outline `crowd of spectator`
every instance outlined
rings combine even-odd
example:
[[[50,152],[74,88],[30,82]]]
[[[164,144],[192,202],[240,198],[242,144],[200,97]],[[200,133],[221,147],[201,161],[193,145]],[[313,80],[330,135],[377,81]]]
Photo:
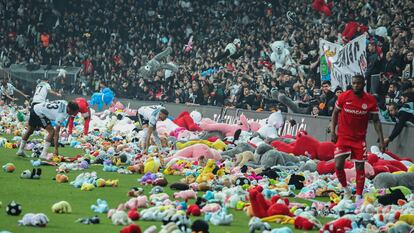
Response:
[[[376,93],[386,120],[393,121],[400,106],[402,94],[413,90],[414,2],[410,0],[347,0],[335,1],[331,9],[332,13],[329,17],[312,9],[310,1],[286,0],[259,1],[225,0],[184,1],[170,0],[120,0],[116,1],[74,0],[63,1],[44,0],[10,1],[0,2],[0,65],[7,68],[11,64],[38,64],[82,67],[81,77],[69,92],[86,95],[98,91],[105,85],[115,91],[115,96],[143,100],[154,100],[180,103],[203,104],[259,110],[270,110],[276,107],[284,109],[277,101],[270,98],[271,88],[278,88],[302,107],[308,108],[311,115],[331,115],[337,96],[345,90],[331,86],[329,82],[320,83],[318,42],[320,38],[335,42],[347,23],[354,21],[373,29],[383,26],[387,27],[388,37],[382,38],[366,37],[371,41],[368,46],[367,57],[368,66],[367,77],[380,73],[380,81]],[[168,46],[172,47],[171,61],[179,65],[179,71],[167,76],[163,70],[150,80],[145,80],[139,76],[137,71],[142,65],[143,56],[152,57]],[[276,69],[269,64],[271,51],[270,42],[283,39],[288,45],[293,61],[292,68],[301,67],[296,74],[284,69]],[[242,56],[236,59],[226,59],[220,62],[214,59],[233,38],[240,38]],[[183,49],[192,35],[194,44],[192,50],[187,53]],[[62,77],[57,83],[65,84],[72,82]]]

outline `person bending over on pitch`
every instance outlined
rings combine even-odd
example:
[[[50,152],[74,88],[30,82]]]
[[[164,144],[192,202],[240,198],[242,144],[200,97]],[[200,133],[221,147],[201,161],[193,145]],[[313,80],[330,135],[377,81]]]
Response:
[[[63,100],[56,100],[56,101],[40,103],[35,105],[30,111],[30,115],[28,123],[28,128],[22,139],[20,146],[16,154],[19,156],[27,157],[24,152],[24,148],[27,142],[28,138],[32,135],[34,131],[41,127],[45,129],[48,133],[47,137],[44,144],[43,150],[40,156],[43,159],[47,158],[47,151],[51,144],[53,138],[54,140],[54,145],[55,149],[54,154],[59,155],[58,148],[59,133],[61,125],[66,119],[69,115],[71,116],[78,112],[79,108],[76,102],[67,102]],[[55,121],[57,126],[54,129],[51,124],[51,121]]]
[[[374,96],[364,91],[365,81],[363,75],[355,75],[352,79],[352,89],[341,94],[338,98],[332,115],[330,131],[332,135],[332,142],[336,142],[335,149],[335,156],[336,174],[340,183],[344,189],[344,198],[351,199],[351,192],[348,186],[344,169],[344,162],[350,154],[351,159],[355,161],[356,177],[356,202],[362,199],[365,179],[364,164],[366,157],[366,138],[368,123],[369,119],[373,120],[375,129],[379,137],[381,151],[385,151],[383,134],[380,120],[379,119],[377,102]],[[338,124],[338,130],[335,129]]]
[[[138,109],[138,113],[140,116],[142,123],[142,127],[147,126],[144,132],[145,132],[145,137],[144,148],[143,153],[147,153],[148,148],[150,144],[150,140],[152,135],[154,135],[154,140],[161,151],[162,148],[161,141],[159,137],[156,129],[156,125],[158,121],[163,121],[168,117],[169,113],[163,106],[156,105],[154,106],[144,106]]]
[[[78,112],[81,113],[81,114],[84,119],[84,130],[83,134],[86,135],[87,135],[89,131],[89,127],[91,116],[91,114],[88,102],[83,98],[77,98],[73,101],[78,104],[80,110],[72,116],[69,116],[68,125],[68,133],[70,137],[71,137],[73,129],[74,121],[75,116],[79,113]]]

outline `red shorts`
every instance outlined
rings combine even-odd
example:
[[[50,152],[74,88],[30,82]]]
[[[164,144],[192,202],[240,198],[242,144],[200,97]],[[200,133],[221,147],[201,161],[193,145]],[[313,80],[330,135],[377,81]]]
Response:
[[[334,156],[348,155],[350,154],[351,155],[351,159],[357,161],[365,161],[367,158],[366,143],[365,141],[355,142],[341,141],[339,139],[335,146]]]

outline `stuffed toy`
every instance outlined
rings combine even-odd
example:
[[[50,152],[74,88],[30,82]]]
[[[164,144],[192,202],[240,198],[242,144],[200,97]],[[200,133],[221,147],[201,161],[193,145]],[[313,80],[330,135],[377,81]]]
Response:
[[[293,233],[293,231],[288,227],[282,227],[280,228],[275,228],[270,231],[270,233]]]
[[[83,183],[81,187],[81,190],[84,191],[91,191],[96,187],[92,184],[88,183]]]
[[[128,210],[128,217],[132,220],[134,221],[139,220],[140,216],[139,217],[139,213],[138,213],[136,208],[132,208],[132,210],[131,208],[129,212]]]
[[[288,185],[294,185],[296,190],[299,190],[303,188],[304,186],[305,177],[302,175],[300,175],[292,174],[289,179]]]
[[[143,194],[144,190],[142,187],[133,187],[127,194],[128,197],[137,197]]]
[[[174,197],[175,199],[179,198],[186,199],[196,199],[197,197],[197,195],[195,191],[191,190],[187,190],[183,191],[177,192],[174,193]]]
[[[181,149],[185,148],[191,145],[198,144],[204,144],[210,147],[211,148],[222,151],[224,151],[227,149],[227,145],[222,141],[219,139],[215,140],[217,141],[211,142],[207,140],[193,140],[185,142],[177,142],[176,145],[176,149],[180,150]]]
[[[181,112],[173,121],[175,124],[186,129],[186,130],[193,131],[202,131],[202,130],[194,121],[189,112],[185,111],[183,112]]]
[[[393,189],[389,188],[390,192],[389,194],[385,194],[377,197],[379,203],[385,206],[386,205],[398,205],[398,201],[401,200],[407,201],[406,197],[405,196],[400,189]]]
[[[14,164],[12,163],[8,163],[4,165],[2,166],[4,167],[2,167],[4,171],[10,173],[14,172],[16,168]]]
[[[125,227],[121,229],[120,233],[140,233],[142,232],[140,227],[139,226],[134,224],[130,224],[130,225]]]
[[[192,223],[191,228],[192,232],[203,233],[209,233],[209,226],[207,222],[201,219],[197,219]]]
[[[91,98],[92,99],[88,101],[89,106],[92,107],[96,105],[98,106],[98,110],[101,111],[103,110],[103,104],[107,105],[107,106],[111,104],[114,98],[114,93],[111,89],[107,88],[105,88],[100,91],[102,92],[96,92],[92,94]]]
[[[236,160],[234,165],[237,166],[242,166],[246,164],[248,162],[252,160],[254,160],[254,156],[253,152],[249,151],[245,151],[239,154],[236,154]]]
[[[233,214],[228,214],[227,212],[227,208],[222,208],[218,211],[213,213],[207,213],[205,216],[205,220],[209,220],[213,225],[230,225],[233,220]]]
[[[125,203],[125,207],[129,209],[132,209],[145,208],[149,205],[147,196],[143,195],[140,196],[132,198],[128,201]]]
[[[388,233],[401,233],[412,232],[413,227],[408,224],[405,222],[401,221],[397,221],[390,229],[389,227]]]
[[[107,213],[108,211],[109,210],[107,201],[101,199],[97,199],[96,206],[95,204],[91,205],[91,210],[95,212],[96,213]]]
[[[410,189],[410,190],[414,190],[414,173],[410,172],[408,173],[398,173],[400,174],[384,173],[378,174],[373,180],[374,187],[378,189],[381,188],[390,188],[396,186],[404,186]]]
[[[270,146],[267,144],[263,143],[258,146],[255,153],[255,162],[263,167],[264,169],[279,165],[282,166],[291,165],[295,165],[300,162],[300,158],[299,157],[293,156],[283,152],[274,149]]]
[[[266,222],[262,222],[259,218],[255,217],[254,217],[250,219],[249,224],[249,233],[255,233],[257,231],[261,232],[266,231],[270,231],[271,229],[271,228],[270,224]]]
[[[159,171],[161,164],[161,162],[158,156],[152,155],[151,154],[144,163],[144,173],[149,173],[147,172],[156,173]]]
[[[295,155],[306,155],[312,159],[316,159],[324,161],[328,161],[333,159],[335,146],[332,142],[320,142],[313,137],[309,135],[305,135],[301,133],[298,133],[296,141],[292,143],[288,144],[278,141],[274,141],[271,143],[273,147],[280,151],[287,153],[291,153]]]
[[[72,211],[71,205],[67,202],[65,201],[61,201],[52,205],[52,209],[51,207],[53,213],[61,213],[59,214],[66,213],[71,213]]]
[[[305,163],[300,166],[299,171],[303,172],[304,171],[314,172],[317,171],[317,165],[315,161],[313,160],[307,160]]]
[[[346,24],[344,29],[341,34],[343,42],[346,43],[347,43],[353,39],[357,34],[360,35],[361,35],[368,31],[368,27],[355,21],[351,21]]]
[[[373,167],[376,175],[380,173],[383,173],[392,172],[390,173],[402,171],[407,171],[407,167],[400,161],[396,160],[387,160],[381,159],[378,155],[374,154],[370,153],[372,154],[368,154],[367,159],[368,163],[370,163]]]
[[[335,173],[335,161],[331,160],[333,161],[320,161],[317,163],[317,167],[316,169],[319,175],[327,174],[331,174]],[[347,160],[346,159],[344,167],[345,169],[349,169],[353,168],[354,164],[354,163],[351,162]]]
[[[326,223],[320,231],[322,233],[344,233],[347,231],[352,229],[352,222],[350,219],[346,218],[343,217],[333,221]]]
[[[194,161],[198,161],[200,157],[204,157],[206,159],[213,159],[217,161],[219,161],[221,158],[220,152],[217,150],[210,148],[206,145],[202,144],[197,144],[185,148],[174,153],[173,156],[166,158],[165,161],[167,163],[174,158],[183,159]]]
[[[187,207],[186,212],[187,216],[199,216],[201,215],[201,211],[199,206],[196,204],[192,204]]]
[[[145,66],[140,67],[138,71],[139,75],[145,79],[150,79],[154,77],[154,76],[158,71],[163,69],[170,70],[175,73],[178,69],[177,65],[176,65],[172,63],[164,63],[162,60],[170,55],[172,51],[172,47],[167,47],[165,50],[160,53],[156,55],[150,60],[148,62],[148,58],[147,56],[143,56],[142,61],[145,65]]]
[[[117,210],[112,216],[111,219],[113,225],[127,225],[132,223],[131,218],[130,220],[126,212],[124,211]]]
[[[213,172],[216,167],[216,164],[214,160],[213,159],[209,159],[205,165],[203,169],[200,173],[196,179],[196,181],[197,183],[208,182],[214,179],[215,178],[215,174],[214,176]]]
[[[75,221],[76,222],[84,224],[99,224],[100,222],[100,220],[98,216],[94,216],[92,217],[80,218]]]
[[[398,220],[401,221],[403,221],[411,225],[414,225],[414,214],[401,214]]]
[[[23,179],[40,179],[40,176],[42,172],[41,168],[33,168],[32,171],[28,170],[23,171],[20,176]]]
[[[270,45],[272,52],[270,56],[270,60],[275,64],[276,69],[280,68],[288,70],[290,70],[294,76],[296,73],[296,69],[292,68],[291,70],[289,67],[293,62],[292,58],[291,58],[289,50],[286,48],[287,46],[284,41],[275,41]]]
[[[329,17],[331,14],[331,9],[333,5],[333,1],[329,2],[331,3],[326,3],[325,0],[313,0],[312,5],[312,9],[313,9],[318,12],[325,14],[325,16]]]
[[[356,172],[355,168],[346,168],[348,169],[344,169],[346,176],[347,182],[352,183],[350,182],[355,182],[356,178]],[[371,164],[370,164],[366,162],[364,164],[365,177],[369,179],[370,179],[375,176],[375,172],[374,169]],[[336,177],[336,174],[335,175]]]
[[[235,158],[236,155],[241,153],[247,151],[255,152],[255,149],[251,144],[247,143],[238,143],[237,146],[229,150],[221,152],[222,157]]]
[[[227,137],[234,137],[236,133],[236,132],[241,130],[241,127],[238,125],[234,125],[223,123],[217,123],[213,121],[210,121],[204,120],[200,122],[200,128],[204,131],[210,132],[212,131],[216,131],[220,132]]]
[[[49,221],[48,217],[45,214],[41,213],[36,214],[30,213],[26,214],[25,214],[22,219],[18,221],[18,224],[22,226],[27,226],[42,227],[46,227]]]
[[[16,216],[20,215],[20,214],[22,211],[22,206],[18,203],[17,203],[14,201],[13,201],[7,205],[6,208],[6,212],[7,214],[12,216]]]
[[[382,153],[379,148],[378,146],[371,146],[370,150],[373,154],[377,155],[380,159],[385,160],[395,160],[399,161],[405,165],[407,167],[409,167],[413,165],[413,160],[410,158],[406,158],[408,157],[401,158],[390,151],[385,151],[385,153]]]
[[[256,217],[262,218],[267,217],[273,215],[281,215],[292,216],[288,207],[289,203],[287,199],[282,199],[278,196],[274,196],[271,201],[265,199],[263,194],[261,192],[263,191],[263,187],[259,186],[256,187],[249,190],[249,199],[251,203],[251,207],[254,215]],[[280,200],[282,202],[279,202],[279,198]]]

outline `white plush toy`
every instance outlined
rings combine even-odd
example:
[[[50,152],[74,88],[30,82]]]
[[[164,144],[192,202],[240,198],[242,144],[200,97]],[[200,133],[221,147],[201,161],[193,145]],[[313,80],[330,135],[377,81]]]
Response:
[[[378,146],[371,146],[370,151],[374,154],[375,154],[380,158],[384,160],[395,160],[394,158],[385,153],[382,153],[379,148]],[[408,168],[413,164],[412,162],[405,160],[401,160],[400,162],[402,163]]]
[[[71,206],[68,202],[64,201],[59,201],[61,202],[58,202],[53,205],[52,206],[52,212],[57,213],[71,213],[72,211]]]
[[[113,225],[128,225],[132,223],[131,219],[130,219],[125,211],[120,210],[116,210],[113,214],[111,218]]]
[[[195,110],[191,112],[190,115],[194,122],[194,123],[199,124],[200,124],[200,123],[202,119],[202,114],[199,112]]]
[[[271,61],[275,64],[275,68],[281,68],[290,70],[294,76],[296,74],[296,70],[293,68],[288,69],[289,65],[293,64],[293,60],[291,58],[289,50],[287,49],[284,41],[276,41],[271,44],[271,46],[272,52],[270,57]]]
[[[24,215],[22,219],[18,221],[18,224],[24,226],[30,226],[41,227],[45,227],[49,221],[48,217],[44,214],[42,213],[34,214],[32,213],[28,213]]]

